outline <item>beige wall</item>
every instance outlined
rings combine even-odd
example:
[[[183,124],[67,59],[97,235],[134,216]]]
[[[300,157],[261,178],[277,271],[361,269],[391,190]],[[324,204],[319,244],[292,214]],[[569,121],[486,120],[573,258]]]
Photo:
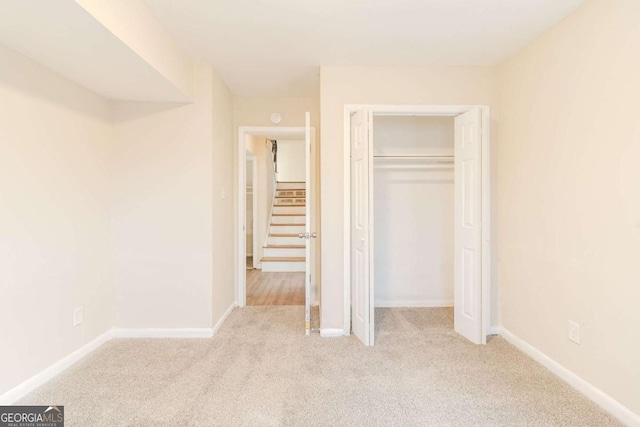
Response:
[[[111,129],[108,101],[0,45],[0,185],[0,343],[0,394],[16,386],[110,329],[112,325],[113,293],[110,278],[109,242]],[[78,327],[73,327],[73,309],[83,305],[84,321]]]
[[[185,95],[185,100],[194,98],[194,63],[184,50],[159,23],[141,0],[74,0],[83,8],[138,55],[147,62]]]
[[[233,263],[235,258],[234,245],[234,194],[238,193],[233,191],[235,149],[235,134],[233,126],[233,98],[228,88],[212,69],[207,66],[207,73],[212,73],[212,101],[213,149],[213,219],[213,288],[212,292],[213,302],[212,306],[213,324],[215,325],[231,304],[235,303],[234,268]]]
[[[640,308],[640,165],[640,121],[637,116],[640,93],[639,17],[640,3],[636,0],[593,0],[500,68],[501,108],[499,132],[499,181],[498,202],[500,259],[499,263],[501,320],[504,327],[640,415]],[[581,327],[581,344],[577,345],[567,340],[567,320],[577,321]]]
[[[305,112],[311,112],[311,125],[317,127],[319,124],[319,107],[318,100],[314,98],[302,97],[234,97],[234,120],[235,126],[269,126],[292,127],[304,126],[305,122]],[[279,125],[275,125],[270,122],[270,115],[275,112],[282,114],[282,120]]]
[[[228,268],[231,242],[228,224],[232,221],[231,170],[231,98],[227,89],[207,66],[198,66],[196,72],[196,90],[194,104],[175,104],[120,102],[114,104],[114,159],[113,238],[114,279],[117,293],[116,326],[130,328],[208,328],[233,302],[232,270]]]
[[[492,107],[492,116],[496,116],[497,89],[494,69],[489,67],[400,68],[352,67],[322,67],[321,72],[320,112],[322,117],[320,150],[321,154],[321,256],[322,262],[321,271],[322,283],[321,310],[322,328],[341,330],[344,326],[344,287],[349,285],[344,283],[344,227],[349,225],[344,224],[344,174],[343,163],[344,141],[344,105],[349,104],[420,104],[435,105],[440,104],[455,105],[487,104]],[[491,314],[498,315],[495,305]],[[498,319],[494,316],[494,325]]]

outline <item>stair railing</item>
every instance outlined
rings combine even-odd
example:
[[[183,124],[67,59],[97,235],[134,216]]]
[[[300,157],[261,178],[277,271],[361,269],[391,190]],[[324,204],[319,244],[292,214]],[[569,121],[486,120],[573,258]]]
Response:
[[[272,173],[272,183],[273,189],[271,197],[272,199],[271,207],[267,221],[267,225],[266,230],[263,247],[268,245],[268,240],[271,229],[271,225],[274,208],[276,202],[277,188],[277,141],[273,140],[267,139],[266,144],[271,144],[272,156],[267,156],[270,160]]]

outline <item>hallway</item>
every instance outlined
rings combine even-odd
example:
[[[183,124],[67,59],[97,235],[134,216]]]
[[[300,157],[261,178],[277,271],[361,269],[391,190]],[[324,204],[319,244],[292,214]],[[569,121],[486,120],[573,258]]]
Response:
[[[246,302],[247,306],[284,305],[304,305],[305,294],[304,283],[304,272],[263,272],[257,269],[246,270],[247,277],[246,278],[247,288]]]

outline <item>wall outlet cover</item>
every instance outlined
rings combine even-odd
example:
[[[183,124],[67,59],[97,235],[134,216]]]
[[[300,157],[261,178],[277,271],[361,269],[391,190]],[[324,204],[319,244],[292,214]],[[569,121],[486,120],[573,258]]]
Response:
[[[80,325],[83,321],[83,307],[81,306],[76,308],[75,307],[73,314],[73,322],[74,326],[76,326]]]
[[[580,325],[576,322],[569,320],[568,323],[568,339],[573,342],[577,344],[580,344]]]

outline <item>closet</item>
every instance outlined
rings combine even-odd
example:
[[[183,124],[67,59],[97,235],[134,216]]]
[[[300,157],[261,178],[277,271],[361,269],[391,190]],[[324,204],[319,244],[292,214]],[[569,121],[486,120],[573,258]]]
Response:
[[[372,120],[373,194],[373,239],[375,243],[373,257],[373,274],[375,278],[374,307],[452,307],[454,297],[454,116],[396,115],[373,115]]]
[[[351,332],[366,345],[375,345],[375,307],[415,307],[454,306],[454,331],[477,344],[486,344],[486,322],[488,318],[491,252],[490,247],[490,116],[488,106],[352,106],[349,115],[348,190],[347,218],[350,225],[347,236],[349,247],[348,272],[349,288],[345,288],[345,311],[350,312]]]

